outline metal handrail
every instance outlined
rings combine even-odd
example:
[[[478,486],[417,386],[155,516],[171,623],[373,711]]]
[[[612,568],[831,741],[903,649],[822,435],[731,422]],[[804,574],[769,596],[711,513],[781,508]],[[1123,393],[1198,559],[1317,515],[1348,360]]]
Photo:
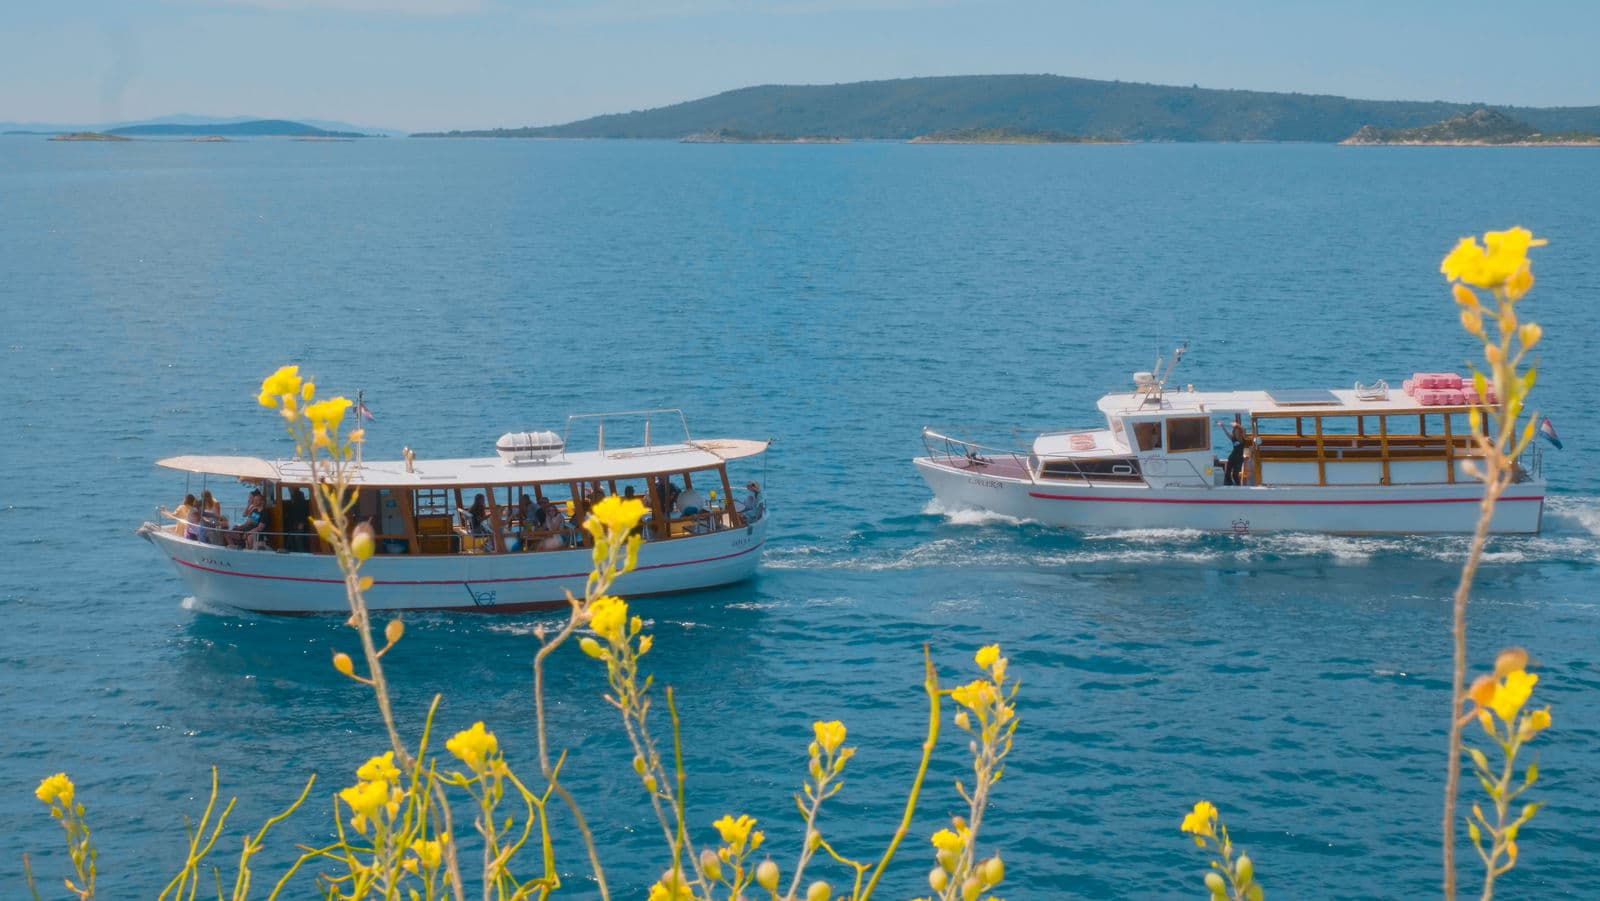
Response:
[[[693,439],[681,408],[662,408],[657,409],[576,414],[569,415],[563,433],[563,445],[569,444],[573,427],[578,421],[595,419],[599,420],[598,441],[598,450],[604,451],[604,429],[607,418],[643,417],[645,421],[645,434],[643,448],[649,448],[654,446],[651,436],[651,416],[659,414],[671,414],[677,417],[684,436],[682,443],[688,443]]]
[[[958,460],[986,464],[993,461],[982,459],[985,453],[1008,457],[1024,467],[1029,472],[1030,480],[1034,479],[1033,454],[1019,450],[981,444],[965,439],[943,434],[925,426],[922,435],[927,456],[931,459]],[[936,443],[942,443],[942,452],[934,447]],[[956,453],[957,447],[962,452]]]

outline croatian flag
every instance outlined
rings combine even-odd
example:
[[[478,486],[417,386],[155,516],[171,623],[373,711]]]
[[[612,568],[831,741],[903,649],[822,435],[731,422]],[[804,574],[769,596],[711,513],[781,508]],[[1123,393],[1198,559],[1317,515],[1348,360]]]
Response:
[[[1551,443],[1558,449],[1562,449],[1563,445],[1550,419],[1547,417],[1542,419],[1539,428],[1539,432]]]
[[[358,413],[363,420],[373,420],[376,418],[365,404],[364,401],[359,401],[357,407]]]

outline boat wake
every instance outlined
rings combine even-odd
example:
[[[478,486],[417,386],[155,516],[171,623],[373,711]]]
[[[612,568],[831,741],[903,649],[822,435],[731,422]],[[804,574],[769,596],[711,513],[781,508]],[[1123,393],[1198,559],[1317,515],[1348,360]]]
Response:
[[[1456,566],[1466,559],[1472,542],[1468,535],[1341,535],[1287,532],[1244,534],[1206,532],[1192,529],[1137,529],[1072,532],[982,511],[945,511],[933,501],[922,512],[943,517],[934,525],[913,529],[853,530],[847,539],[805,535],[792,542],[770,542],[762,563],[767,569],[872,572],[954,568],[1031,569],[1144,567],[1158,565],[1225,567],[1308,563],[1359,566],[1419,560]],[[1494,536],[1483,557],[1485,565],[1550,564],[1588,565],[1600,562],[1600,497],[1565,496],[1549,499],[1542,534],[1530,536]]]

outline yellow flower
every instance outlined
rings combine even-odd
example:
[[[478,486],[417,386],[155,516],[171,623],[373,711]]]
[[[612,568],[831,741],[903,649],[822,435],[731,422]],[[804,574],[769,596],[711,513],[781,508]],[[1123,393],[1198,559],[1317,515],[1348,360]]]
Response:
[[[985,680],[976,680],[965,685],[957,687],[951,690],[951,697],[959,704],[981,714],[997,700],[996,692],[993,684]]]
[[[693,901],[694,896],[688,884],[680,873],[676,871],[667,871],[660,880],[651,886],[648,896],[648,901]]]
[[[1531,729],[1535,731],[1541,731],[1550,727],[1552,723],[1552,717],[1547,709],[1542,709],[1532,713],[1529,718],[1529,724]]]
[[[1503,681],[1496,685],[1494,695],[1489,704],[1502,721],[1510,723],[1530,697],[1533,686],[1538,682],[1538,676],[1519,669],[1507,673]]]
[[[438,840],[429,840],[417,839],[410,844],[410,848],[425,869],[434,869],[439,866],[442,858],[442,842]]]
[[[986,670],[993,666],[999,658],[1000,649],[998,645],[990,645],[982,648],[978,651],[975,657],[975,661],[979,667]]]
[[[816,743],[829,754],[834,753],[846,738],[847,730],[843,723],[839,721],[824,722],[818,721],[813,724]]]
[[[394,751],[387,751],[383,755],[370,758],[357,772],[358,779],[365,781],[397,782],[400,776],[400,772],[393,764]]]
[[[955,832],[948,829],[941,829],[931,836],[931,843],[940,851],[959,854],[965,847],[970,832],[965,829]]]
[[[615,495],[610,495],[597,502],[591,509],[591,516],[602,524],[606,529],[614,534],[626,534],[638,525],[646,511],[645,503],[637,499],[625,499]]]
[[[317,429],[337,429],[343,418],[346,411],[353,403],[348,399],[343,397],[336,397],[306,405],[304,409],[304,414]]]
[[[760,832],[755,832],[752,838],[751,831],[757,821],[750,816],[742,815],[735,819],[731,814],[724,816],[712,824],[719,831],[724,843],[728,845],[735,854],[742,853],[745,849],[746,841],[750,842],[750,851],[759,847],[765,836]]]
[[[1548,240],[1534,238],[1531,232],[1519,226],[1504,231],[1484,233],[1484,243],[1480,246],[1473,237],[1462,238],[1441,263],[1441,272],[1449,279],[1488,289],[1503,287],[1512,282],[1511,288],[1525,292],[1532,283],[1531,271],[1523,275],[1521,271],[1528,268],[1527,251],[1532,247],[1546,245]]]
[[[64,808],[69,808],[73,805],[75,794],[75,789],[74,785],[64,772],[52,775],[42,780],[35,792],[36,797],[42,802],[53,805],[58,804]]]
[[[482,771],[487,759],[498,753],[498,741],[493,733],[485,731],[482,721],[475,723],[471,728],[458,733],[446,742],[447,749],[475,771]]]
[[[590,609],[590,626],[598,634],[614,645],[622,644],[624,640],[624,632],[628,614],[626,602],[617,597],[606,595],[595,600]]]
[[[1186,815],[1180,827],[1183,832],[1193,834],[1197,845],[1204,845],[1204,836],[1214,836],[1218,812],[1215,806],[1209,802],[1203,800],[1196,803],[1192,811]]]
[[[389,785],[382,780],[362,781],[354,786],[341,790],[340,796],[350,808],[362,817],[375,819],[380,811],[387,807],[390,799]]]
[[[298,366],[284,366],[263,380],[258,399],[263,405],[272,406],[277,404],[266,401],[268,397],[277,398],[296,395],[301,390],[302,380],[298,374]]]

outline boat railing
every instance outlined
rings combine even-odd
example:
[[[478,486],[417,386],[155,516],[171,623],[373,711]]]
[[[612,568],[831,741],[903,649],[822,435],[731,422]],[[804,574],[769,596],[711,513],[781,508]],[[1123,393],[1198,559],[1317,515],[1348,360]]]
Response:
[[[575,428],[588,423],[596,424],[596,450],[605,451],[607,422],[642,423],[643,432],[638,444],[632,447],[647,449],[660,445],[672,446],[689,443],[692,438],[684,413],[678,407],[641,410],[575,414],[568,417],[563,436],[564,445],[571,449]],[[673,418],[681,439],[672,434],[673,440],[663,441],[652,435],[652,424],[659,419],[667,419],[670,428]]]
[[[1543,480],[1542,469],[1543,451],[1537,444],[1531,443],[1514,460],[1515,471],[1514,481],[1518,483]]]
[[[942,464],[964,468],[992,465],[998,458],[1007,460],[1024,469],[1029,477],[1033,478],[1035,455],[1022,450],[983,444],[962,437],[944,434],[925,427],[922,435],[927,455],[931,459]]]

